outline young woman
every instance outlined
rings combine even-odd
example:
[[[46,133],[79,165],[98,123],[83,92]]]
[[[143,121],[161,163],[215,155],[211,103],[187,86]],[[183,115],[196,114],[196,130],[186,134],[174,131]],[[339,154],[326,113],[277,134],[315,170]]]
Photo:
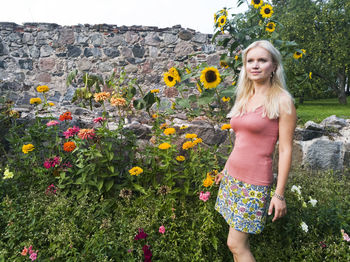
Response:
[[[230,226],[228,235],[227,244],[236,262],[256,261],[250,250],[248,238],[249,234],[257,234],[261,232],[264,226],[267,214],[271,215],[274,210],[273,221],[284,216],[287,212],[284,192],[291,164],[293,136],[296,123],[296,113],[292,98],[286,89],[284,74],[280,53],[270,42],[264,40],[254,42],[243,51],[243,65],[238,81],[235,104],[228,115],[231,119],[230,124],[236,135],[234,148],[230,155],[222,172],[217,175],[215,179],[216,184],[221,183],[215,207],[217,211],[221,213]],[[271,199],[270,191],[273,180],[272,165],[272,156],[277,140],[279,141],[278,147],[279,153],[277,184],[276,191]]]

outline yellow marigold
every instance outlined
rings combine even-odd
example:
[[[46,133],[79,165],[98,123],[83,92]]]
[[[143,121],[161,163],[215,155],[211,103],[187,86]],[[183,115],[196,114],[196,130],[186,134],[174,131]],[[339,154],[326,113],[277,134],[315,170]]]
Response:
[[[263,18],[270,18],[274,12],[272,6],[268,4],[265,4],[265,5],[261,7],[260,11],[260,15],[261,14]]]
[[[101,93],[96,93],[94,94],[94,98],[96,102],[102,102],[106,100],[110,97],[111,94],[108,92],[99,92]]]
[[[164,134],[167,135],[171,135],[175,133],[176,132],[175,128],[167,128],[164,130]]]
[[[231,125],[229,124],[224,124],[223,126],[222,124],[221,130],[231,129]]]
[[[52,102],[49,102],[48,104],[49,106],[53,106],[56,105]]]
[[[189,149],[195,146],[195,144],[191,141],[187,141],[183,143],[182,148],[185,150]]]
[[[223,98],[222,96],[222,101],[225,102],[229,102],[231,98],[229,97],[224,96]]]
[[[34,150],[35,148],[33,144],[26,144],[22,146],[22,151],[25,155],[26,154]]]
[[[39,86],[36,88],[38,92],[42,93],[50,91],[49,90],[49,89],[47,85],[41,85],[43,86]]]
[[[129,170],[130,175],[134,175],[137,176],[142,173],[143,173],[143,169],[137,166],[133,167],[133,168]]]
[[[38,97],[34,98],[31,98],[30,100],[30,104],[34,104],[37,105],[42,103],[42,100]]]
[[[197,134],[193,134],[187,133],[185,136],[186,139],[192,139],[197,138]]]
[[[158,147],[159,149],[164,150],[168,149],[172,146],[168,143],[167,142],[160,144]]]
[[[196,138],[195,140],[194,138],[193,144],[196,145],[203,142],[204,141],[200,138]]]
[[[177,161],[181,162],[185,160],[185,157],[181,155],[179,156],[177,156],[176,159]]]
[[[218,86],[221,81],[220,73],[219,73],[218,69],[217,69],[213,67],[208,67],[201,71],[200,81],[203,83],[204,88],[208,89],[215,88]]]
[[[203,180],[203,186],[205,187],[209,187],[213,185],[214,181],[211,176],[207,176],[206,179]]]
[[[154,118],[154,119],[158,117],[158,114],[154,114],[153,113],[152,118]]]
[[[159,93],[160,92],[159,89],[153,89],[152,88],[151,93]]]
[[[188,125],[183,125],[179,128],[182,129],[187,129],[188,127]]]
[[[110,101],[111,105],[114,106],[118,107],[122,107],[126,106],[126,100],[124,98],[118,97],[112,97]]]

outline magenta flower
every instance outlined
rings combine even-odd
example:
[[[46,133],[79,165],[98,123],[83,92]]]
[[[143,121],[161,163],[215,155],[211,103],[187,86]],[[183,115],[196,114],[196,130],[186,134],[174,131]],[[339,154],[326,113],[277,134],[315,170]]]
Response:
[[[209,200],[210,196],[210,192],[209,191],[204,193],[202,190],[200,193],[199,199],[205,202]]]
[[[348,234],[343,230],[345,229],[341,229],[342,237],[343,235],[343,240],[344,240],[348,242],[350,242],[350,238]]]
[[[164,234],[165,232],[165,227],[163,225],[159,227],[159,233]]]
[[[146,239],[148,235],[146,234],[142,228],[139,228],[139,232],[138,233],[134,238],[134,240]]]
[[[55,120],[51,120],[53,121],[49,121],[46,125],[49,127],[50,126],[54,126],[59,124],[59,122]]]
[[[57,157],[46,159],[44,163],[44,167],[47,169],[50,169],[51,167],[55,167],[60,165],[61,161],[60,157],[59,156],[55,156]]]
[[[29,258],[33,261],[37,259],[37,253],[33,252],[34,253],[30,254]]]
[[[144,245],[142,249],[143,249],[144,255],[144,262],[151,262],[152,254],[152,253],[149,248],[151,247],[147,245]]]
[[[76,126],[72,126],[74,127],[69,128],[64,132],[62,133],[64,134],[66,139],[67,139],[74,136],[75,134],[79,133],[80,129],[80,128]]]
[[[105,120],[106,122],[106,118],[102,117],[98,117],[94,119],[93,122],[95,123],[99,123],[102,124]]]
[[[45,192],[46,195],[55,194],[56,194],[56,187],[52,184],[48,186]]]

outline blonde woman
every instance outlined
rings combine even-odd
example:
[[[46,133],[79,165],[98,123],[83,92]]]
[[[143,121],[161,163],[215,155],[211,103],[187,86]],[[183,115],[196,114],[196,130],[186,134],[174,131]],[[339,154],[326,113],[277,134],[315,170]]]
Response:
[[[256,261],[250,250],[248,238],[249,234],[258,234],[263,230],[267,214],[273,214],[273,221],[284,216],[287,211],[284,193],[291,164],[293,135],[296,123],[296,113],[292,97],[286,89],[284,74],[280,53],[270,42],[263,40],[254,42],[243,51],[243,65],[238,81],[235,104],[228,115],[231,119],[230,124],[236,135],[234,148],[230,155],[222,172],[217,175],[215,179],[216,184],[221,183],[215,207],[217,211],[221,213],[230,226],[228,235],[227,244],[236,262]],[[270,191],[273,180],[272,165],[272,156],[277,140],[279,153],[277,184],[275,194],[270,198]]]

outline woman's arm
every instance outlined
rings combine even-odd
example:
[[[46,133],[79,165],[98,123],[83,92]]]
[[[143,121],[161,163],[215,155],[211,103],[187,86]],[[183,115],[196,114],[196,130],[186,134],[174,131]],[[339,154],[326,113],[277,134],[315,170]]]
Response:
[[[284,216],[287,211],[285,200],[281,200],[278,196],[284,197],[284,193],[286,184],[288,179],[289,171],[291,166],[292,156],[293,138],[296,125],[296,111],[293,103],[289,97],[285,96],[281,100],[280,106],[279,127],[279,151],[278,170],[277,185],[275,193],[275,197],[272,197],[269,209],[269,215],[272,214],[273,208],[275,209],[274,217],[272,221]],[[286,105],[290,104],[290,110],[286,110]]]

